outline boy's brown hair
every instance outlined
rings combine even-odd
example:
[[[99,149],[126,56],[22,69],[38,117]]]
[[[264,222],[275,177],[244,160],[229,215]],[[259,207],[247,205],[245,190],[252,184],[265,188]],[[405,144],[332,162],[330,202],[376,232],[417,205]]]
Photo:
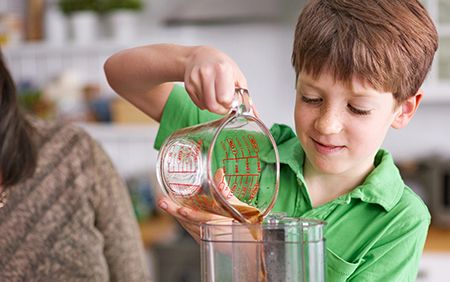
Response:
[[[436,29],[425,8],[416,0],[379,0],[375,1],[347,0],[310,0],[299,16],[296,28],[292,56],[292,61],[297,76],[303,71],[316,77],[324,70],[329,70],[336,80],[350,83],[353,77],[363,80],[379,91],[392,92],[398,104],[416,94],[423,82],[431,66],[438,44],[438,37]]]

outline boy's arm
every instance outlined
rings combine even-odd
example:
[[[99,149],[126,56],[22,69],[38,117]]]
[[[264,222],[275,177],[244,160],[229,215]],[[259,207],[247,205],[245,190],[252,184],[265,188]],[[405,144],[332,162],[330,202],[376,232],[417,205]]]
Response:
[[[145,113],[157,121],[160,121],[164,107],[173,86],[173,82],[185,82],[185,87],[194,103],[201,109],[206,109],[214,113],[223,114],[227,112],[233,100],[235,87],[247,87],[245,78],[236,63],[225,54],[214,48],[203,46],[185,46],[169,44],[156,44],[133,48],[121,51],[108,58],[104,66],[105,73],[109,84],[115,91]]]

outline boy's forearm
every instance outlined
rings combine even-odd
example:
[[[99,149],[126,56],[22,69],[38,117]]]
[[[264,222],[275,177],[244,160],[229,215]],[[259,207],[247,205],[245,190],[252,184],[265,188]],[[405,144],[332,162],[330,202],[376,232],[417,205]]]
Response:
[[[185,63],[188,57],[195,47],[191,47],[169,44],[157,44],[127,49],[119,52],[110,57],[106,62],[104,67],[107,79],[112,88],[119,94],[123,96],[146,93],[150,91],[155,87],[165,82],[180,81],[184,81]]]
[[[233,101],[235,87],[247,87],[246,79],[237,65],[229,56],[214,48],[206,46],[184,46],[169,44],[157,44],[129,49],[116,53],[107,60],[104,67],[108,82],[115,91],[155,120],[159,120],[168,97],[173,87],[173,82],[184,81],[186,89],[193,102],[200,108],[218,114],[224,114],[228,112]]]
[[[159,122],[166,102],[173,85],[167,82],[183,81],[187,59],[196,47],[191,47],[169,44],[158,44],[156,45],[150,45],[123,50],[111,56],[106,62],[104,66],[105,73],[109,84],[116,92],[153,119]]]

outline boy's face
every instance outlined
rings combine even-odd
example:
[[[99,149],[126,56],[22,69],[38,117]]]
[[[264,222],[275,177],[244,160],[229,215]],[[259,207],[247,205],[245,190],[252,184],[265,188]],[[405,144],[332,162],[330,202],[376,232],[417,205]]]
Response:
[[[310,165],[317,173],[353,175],[367,172],[373,165],[374,156],[380,147],[388,130],[398,115],[400,107],[396,107],[392,93],[379,92],[368,85],[354,79],[351,86],[335,80],[328,72],[324,72],[316,79],[303,72],[298,76],[295,112],[295,119],[296,131],[306,153],[306,165]]]

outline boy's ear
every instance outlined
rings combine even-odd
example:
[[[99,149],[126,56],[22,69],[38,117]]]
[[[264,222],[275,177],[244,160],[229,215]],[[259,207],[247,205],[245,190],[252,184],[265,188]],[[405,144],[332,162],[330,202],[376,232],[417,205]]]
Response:
[[[400,105],[398,107],[395,114],[394,120],[391,126],[396,129],[399,129],[404,127],[407,125],[414,115],[420,103],[423,96],[423,91],[419,90],[415,95],[409,98]]]

